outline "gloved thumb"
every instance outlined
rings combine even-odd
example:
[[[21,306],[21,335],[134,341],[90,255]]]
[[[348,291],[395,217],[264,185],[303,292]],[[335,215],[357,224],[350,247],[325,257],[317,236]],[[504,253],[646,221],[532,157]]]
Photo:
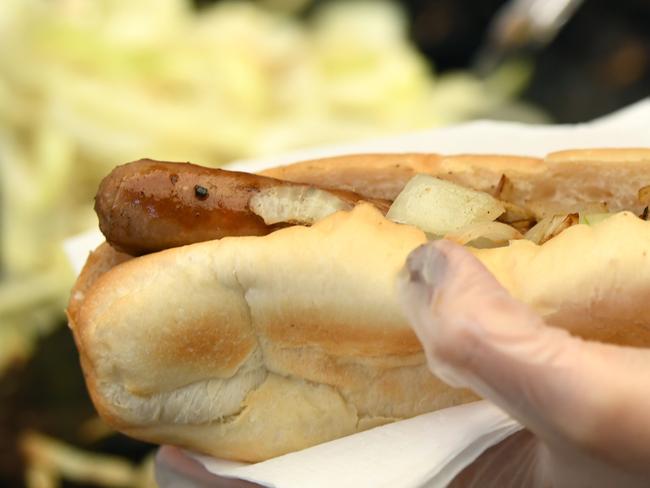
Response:
[[[571,446],[573,461],[579,456],[593,457],[631,469],[648,470],[650,427],[646,412],[650,411],[650,356],[649,351],[588,342],[574,337],[563,330],[546,325],[542,318],[524,304],[515,300],[468,250],[448,241],[440,240],[418,248],[408,258],[399,286],[405,312],[423,345],[431,370],[442,379],[455,386],[467,387],[501,407],[540,437],[546,445],[566,452],[567,445]]]

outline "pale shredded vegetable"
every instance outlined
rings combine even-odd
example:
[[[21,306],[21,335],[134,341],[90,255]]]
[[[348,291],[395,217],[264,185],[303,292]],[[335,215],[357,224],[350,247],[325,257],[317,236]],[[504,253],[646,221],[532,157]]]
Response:
[[[148,457],[141,465],[137,466],[125,459],[119,457],[82,451],[70,445],[36,432],[27,432],[21,436],[20,449],[28,464],[26,472],[26,484],[28,488],[56,487],[61,485],[63,479],[86,485],[101,487],[129,487],[153,488],[157,485],[154,478],[153,467],[153,456]]]

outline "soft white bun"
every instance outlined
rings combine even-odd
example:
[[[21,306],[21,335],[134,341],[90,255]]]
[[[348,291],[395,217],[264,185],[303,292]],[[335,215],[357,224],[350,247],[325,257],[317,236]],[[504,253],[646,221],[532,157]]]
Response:
[[[419,344],[402,313],[395,292],[395,280],[409,252],[427,240],[419,229],[390,222],[366,203],[351,212],[339,212],[311,227],[289,227],[264,237],[234,237],[177,248],[129,260],[104,245],[91,257],[74,290],[68,312],[91,396],[100,414],[118,430],[147,441],[179,445],[224,458],[258,461],[389,422],[475,399],[469,391],[451,389],[429,373]],[[513,295],[531,305],[550,322],[585,337],[644,347],[650,346],[650,224],[629,213],[618,214],[593,227],[576,225],[541,246],[517,240],[508,247],[474,251]],[[645,159],[625,165],[614,157],[602,170],[609,175],[609,164],[635,176],[635,185],[645,186],[637,172],[650,165],[650,151],[642,151]],[[558,155],[560,165],[597,167],[600,163]],[[501,172],[517,158],[485,158]],[[599,173],[594,170],[583,191],[592,195]],[[599,190],[624,202],[627,197],[618,188]],[[480,165],[480,156],[465,160],[468,167]]]
[[[574,335],[603,342],[640,347],[650,347],[650,245],[650,222],[642,220],[630,212],[621,212],[593,226],[577,225],[569,228],[556,237],[539,246],[527,240],[512,241],[508,247],[479,250],[473,250],[475,254],[510,292],[516,298],[533,306],[550,324],[567,329]]]
[[[261,460],[388,422],[475,399],[472,393],[450,388],[429,373],[419,343],[402,314],[394,292],[394,279],[410,251],[427,240],[420,230],[387,221],[375,208],[365,204],[351,213],[340,212],[310,228],[294,226],[261,238],[229,238],[164,251],[128,261],[101,276],[82,296],[83,306],[70,316],[91,396],[100,414],[122,432],[150,441],[178,444],[221,457],[252,461]]]

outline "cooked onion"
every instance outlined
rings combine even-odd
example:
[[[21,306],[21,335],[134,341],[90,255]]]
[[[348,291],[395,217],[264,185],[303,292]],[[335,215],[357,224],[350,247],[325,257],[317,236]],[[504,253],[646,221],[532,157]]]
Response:
[[[512,227],[506,224],[499,222],[478,222],[469,225],[455,232],[447,234],[445,238],[464,245],[467,244],[474,247],[493,247],[506,244],[511,240],[523,238],[522,234]]]
[[[561,215],[555,215],[543,218],[531,229],[525,234],[525,238],[538,244],[542,244],[554,237],[572,225],[578,224],[579,220],[579,216],[576,212],[571,214]]]
[[[494,197],[500,200],[509,200],[512,198],[512,194],[514,190],[514,186],[511,180],[504,174],[502,174],[494,192]]]
[[[418,175],[411,179],[392,204],[386,216],[391,220],[416,226],[428,233],[439,235],[444,235],[458,230],[472,223],[477,222],[493,221],[505,211],[504,206],[490,195],[486,193],[473,190],[427,175]]]
[[[352,206],[337,196],[325,190],[320,189],[305,185],[297,185],[295,186],[279,186],[267,188],[254,195],[249,202],[249,207],[251,211],[262,218],[267,225],[279,223],[286,223],[310,225],[340,210],[349,210]]]
[[[527,232],[536,224],[536,220],[532,219],[528,220],[524,220],[510,222],[507,224],[511,226],[521,233],[524,234]]]
[[[523,221],[528,220],[528,221],[536,219],[534,213],[530,210],[521,206],[505,201],[501,201],[501,204],[505,207],[505,212],[497,219],[501,222],[508,223]]]
[[[575,213],[590,214],[606,213],[609,211],[607,202],[591,202],[563,203],[543,201],[543,202],[535,201],[527,204],[528,208],[534,213],[538,220],[550,217]]]
[[[643,187],[638,191],[638,199],[641,204],[646,205],[650,204],[650,185]]]

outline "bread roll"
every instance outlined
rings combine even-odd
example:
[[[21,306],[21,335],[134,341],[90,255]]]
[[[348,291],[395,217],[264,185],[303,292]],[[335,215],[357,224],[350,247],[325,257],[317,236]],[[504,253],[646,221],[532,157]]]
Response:
[[[350,212],[339,212],[309,228],[296,225],[263,237],[236,237],[185,246],[131,259],[102,246],[90,259],[74,290],[68,312],[90,394],[100,414],[118,430],[146,441],[178,445],[223,458],[255,462],[386,423],[476,399],[474,393],[449,387],[429,373],[420,345],[402,313],[395,289],[396,279],[410,251],[427,241],[423,231],[391,222],[369,204],[362,204]],[[593,226],[575,225],[541,246],[518,240],[506,247],[473,251],[512,294],[537,310],[547,321],[584,337],[643,347],[650,346],[650,224],[626,211]],[[528,196],[554,186],[542,176],[552,172],[564,198],[580,200],[583,195],[606,195],[616,204],[634,200],[619,188],[603,188],[596,166],[616,167],[637,185],[644,179],[637,174],[650,164],[650,151],[634,151],[644,157],[625,165],[615,152],[559,153],[544,161],[514,158],[432,157],[436,164],[453,159],[456,170],[478,187],[515,164],[516,182],[529,181]],[[578,182],[581,165],[585,166],[584,187],[569,188],[567,181]],[[355,160],[371,165],[369,156]]]

